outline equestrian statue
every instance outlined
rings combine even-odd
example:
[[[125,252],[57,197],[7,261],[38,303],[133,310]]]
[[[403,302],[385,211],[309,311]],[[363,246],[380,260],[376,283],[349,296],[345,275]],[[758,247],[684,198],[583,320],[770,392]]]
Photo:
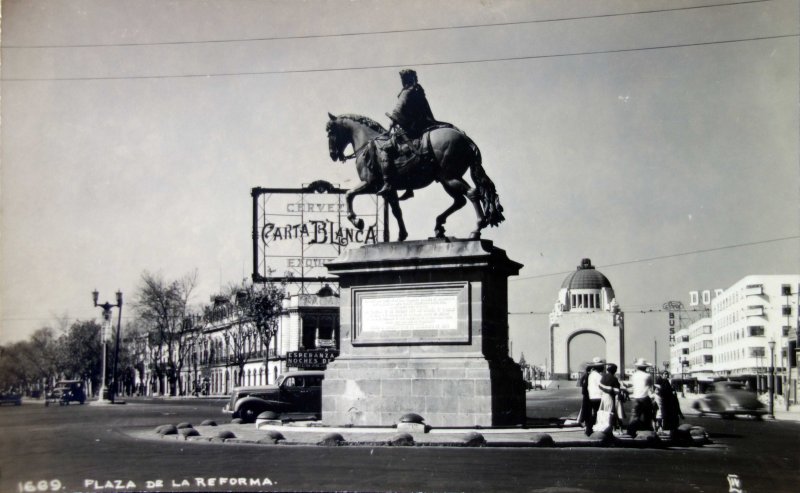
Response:
[[[488,226],[497,226],[504,218],[495,186],[483,169],[480,151],[477,146],[465,133],[448,123],[436,121],[414,70],[406,69],[399,72],[403,87],[394,110],[386,115],[393,121],[389,131],[376,121],[364,116],[345,114],[337,116],[330,114],[326,127],[330,157],[335,161],[355,160],[357,172],[361,182],[345,193],[349,221],[360,230],[364,227],[363,219],[357,217],[353,210],[353,198],[361,194],[378,193],[387,201],[398,224],[398,240],[403,242],[408,236],[403,220],[399,202],[413,196],[413,190],[424,188],[437,180],[453,199],[453,204],[436,217],[435,234],[437,238],[445,238],[445,224],[447,217],[464,206],[468,199],[473,205],[478,219],[476,228],[470,235],[471,240],[480,238],[481,230]],[[462,177],[469,168],[474,188]],[[344,152],[348,145],[354,150],[346,157]],[[397,190],[404,190],[403,196],[398,196]]]

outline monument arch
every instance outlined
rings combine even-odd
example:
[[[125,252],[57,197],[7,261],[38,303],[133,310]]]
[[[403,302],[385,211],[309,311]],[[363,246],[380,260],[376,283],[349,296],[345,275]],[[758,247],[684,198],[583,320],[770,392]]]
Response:
[[[620,374],[624,373],[624,315],[619,308],[611,282],[592,265],[590,259],[585,258],[573,273],[567,276],[562,285],[558,295],[558,299],[550,316],[549,338],[550,342],[550,373],[554,379],[570,379],[570,345],[573,339],[579,335],[589,333],[599,335],[605,342],[605,354],[596,356],[604,356],[607,361],[618,365]]]

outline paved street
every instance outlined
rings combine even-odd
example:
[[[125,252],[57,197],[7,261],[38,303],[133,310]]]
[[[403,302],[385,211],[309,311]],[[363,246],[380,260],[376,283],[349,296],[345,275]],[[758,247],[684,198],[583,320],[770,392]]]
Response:
[[[86,406],[48,407],[36,403],[0,408],[0,492],[25,491],[26,480],[34,491],[48,491],[55,485],[66,491],[167,491],[310,491],[388,491],[707,491],[728,491],[727,474],[737,474],[748,491],[797,491],[797,471],[800,466],[796,446],[800,423],[782,421],[766,422],[689,417],[688,422],[702,424],[710,431],[714,444],[700,448],[661,450],[604,449],[546,449],[419,447],[406,448],[370,447],[269,446],[136,440],[126,434],[134,430],[183,421],[198,423],[205,419],[227,420],[220,410],[222,401],[188,400],[134,400],[123,406],[99,407]],[[572,406],[569,390],[560,398],[557,392],[530,395],[529,412]]]

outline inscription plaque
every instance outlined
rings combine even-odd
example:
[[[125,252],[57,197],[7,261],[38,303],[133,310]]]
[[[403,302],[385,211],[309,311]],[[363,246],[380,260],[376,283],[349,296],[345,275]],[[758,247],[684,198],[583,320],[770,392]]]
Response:
[[[382,286],[355,288],[353,292],[353,344],[399,343],[397,344],[464,343],[469,342],[469,283],[432,284],[406,285],[401,289]]]
[[[457,330],[457,298],[454,294],[447,296],[399,296],[363,298],[361,308],[361,320],[364,331],[374,331],[381,332],[389,330],[407,331],[412,330]]]

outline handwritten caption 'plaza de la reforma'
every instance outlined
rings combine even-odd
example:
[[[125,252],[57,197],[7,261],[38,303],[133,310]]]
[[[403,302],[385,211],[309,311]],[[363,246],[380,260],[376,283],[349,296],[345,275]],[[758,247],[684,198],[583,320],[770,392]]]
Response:
[[[68,491],[94,492],[101,491],[111,492],[130,491],[152,491],[175,490],[197,491],[203,489],[220,489],[227,490],[231,488],[262,488],[278,484],[267,477],[259,478],[233,477],[194,477],[190,478],[175,479],[127,480],[116,479],[112,480],[85,479],[78,489],[73,489],[58,479],[48,480],[18,482],[17,491],[21,493]]]

